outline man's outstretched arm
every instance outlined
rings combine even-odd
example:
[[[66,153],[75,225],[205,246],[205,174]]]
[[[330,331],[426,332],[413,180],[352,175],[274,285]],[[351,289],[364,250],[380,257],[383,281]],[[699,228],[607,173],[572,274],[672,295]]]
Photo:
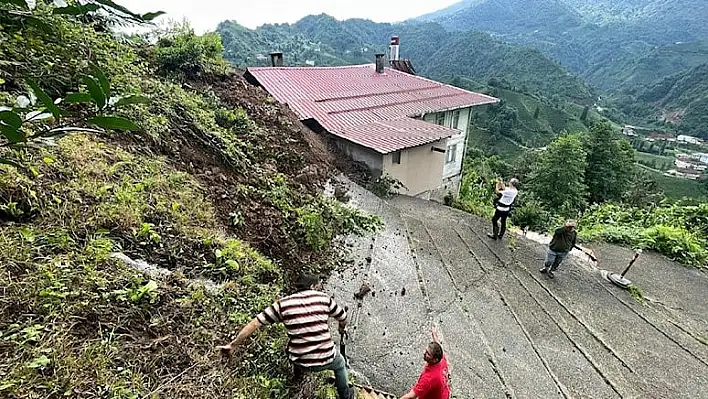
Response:
[[[417,399],[418,397],[414,391],[412,390],[406,394],[399,399]]]
[[[223,346],[217,346],[217,349],[221,350],[223,354],[229,357],[233,354],[234,349],[239,346],[259,328],[263,325],[258,319],[259,318],[254,318],[251,322],[241,329],[234,340],[228,344]]]
[[[441,344],[441,342],[440,342],[437,330],[434,326],[431,330],[432,338],[433,342],[438,343],[436,344]]]

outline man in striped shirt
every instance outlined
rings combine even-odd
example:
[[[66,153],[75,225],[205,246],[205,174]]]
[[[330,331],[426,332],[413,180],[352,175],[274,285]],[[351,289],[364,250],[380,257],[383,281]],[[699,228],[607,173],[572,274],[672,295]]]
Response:
[[[231,356],[234,349],[240,345],[261,326],[280,322],[284,324],[290,339],[286,349],[289,359],[297,368],[314,372],[326,370],[333,370],[335,374],[335,384],[340,399],[353,399],[355,392],[349,386],[344,357],[337,352],[329,331],[328,322],[329,317],[333,317],[339,321],[339,332],[342,337],[345,333],[345,328],[347,324],[347,315],[345,310],[336,303],[334,299],[321,291],[321,283],[317,277],[305,274],[299,279],[296,285],[297,292],[277,301],[262,312],[239,332],[234,341],[227,345],[218,347],[226,356]]]

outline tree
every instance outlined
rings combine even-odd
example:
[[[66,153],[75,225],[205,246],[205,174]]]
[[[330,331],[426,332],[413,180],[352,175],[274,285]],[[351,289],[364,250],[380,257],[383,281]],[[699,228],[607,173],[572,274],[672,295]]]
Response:
[[[565,215],[572,215],[586,206],[587,187],[585,183],[585,175],[587,167],[586,154],[580,135],[572,134],[559,137],[550,143],[546,151],[540,156],[537,164],[533,171],[530,188],[551,213]]]
[[[589,106],[585,106],[581,114],[580,119],[583,123],[586,123],[587,121],[589,109]]]
[[[664,193],[654,178],[649,173],[644,170],[637,168],[635,171],[634,175],[622,198],[622,203],[635,207],[644,208],[652,204],[656,204],[664,198]]]
[[[538,119],[540,114],[540,108],[537,106],[534,112],[533,117],[534,119]]]
[[[605,122],[594,124],[587,136],[584,147],[587,154],[587,161],[585,177],[589,192],[590,203],[600,203],[608,201],[619,201],[627,190],[634,174],[635,164],[634,151],[629,143],[614,132],[609,124]]]
[[[216,33],[207,33],[201,36],[197,36],[187,22],[176,25],[162,34],[156,49],[156,57],[160,72],[165,75],[175,74],[179,77],[194,78],[206,73],[218,71],[224,69],[226,65],[222,57],[224,49],[220,36]]]

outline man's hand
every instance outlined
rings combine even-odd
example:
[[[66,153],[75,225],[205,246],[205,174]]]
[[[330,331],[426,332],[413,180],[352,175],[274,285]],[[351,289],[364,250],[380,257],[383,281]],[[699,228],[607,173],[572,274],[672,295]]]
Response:
[[[433,342],[440,344],[439,338],[438,335],[437,329],[434,325],[431,330],[431,334],[432,336]]]
[[[235,348],[234,347],[230,342],[229,344],[221,346],[217,346],[216,348],[221,351],[222,356],[227,357],[229,360],[232,356]]]

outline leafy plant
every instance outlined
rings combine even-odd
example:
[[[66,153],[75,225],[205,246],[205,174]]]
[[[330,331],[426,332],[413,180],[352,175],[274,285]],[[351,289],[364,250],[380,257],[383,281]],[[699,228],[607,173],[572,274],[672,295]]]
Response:
[[[400,181],[387,175],[383,175],[379,177],[371,180],[366,183],[366,188],[374,194],[382,198],[389,198],[398,194],[399,190],[407,188]]]
[[[16,106],[12,108],[4,107],[0,110],[0,133],[5,140],[0,143],[0,147],[17,148],[42,139],[55,138],[74,131],[100,132],[92,129],[79,126],[85,124],[92,125],[107,130],[115,130],[134,131],[139,129],[131,120],[122,117],[113,115],[119,107],[131,104],[148,103],[148,99],[142,96],[112,97],[110,85],[106,77],[100,69],[94,66],[91,73],[82,77],[89,93],[83,92],[69,93],[64,98],[52,99],[31,79],[25,80],[30,90],[27,96],[23,95],[18,96],[16,100]],[[59,107],[63,104],[92,104],[96,108],[83,115],[78,114],[73,115]],[[4,157],[0,157],[0,163],[16,166],[21,166],[16,162]]]
[[[156,301],[158,294],[158,285],[155,281],[151,280],[143,284],[142,278],[138,278],[132,282],[129,286],[121,290],[114,291],[112,295],[116,297],[119,301],[128,302],[139,304],[145,297],[149,303],[153,303]]]
[[[206,73],[221,71],[225,70],[226,65],[222,58],[223,47],[220,36],[215,33],[208,33],[198,37],[188,23],[180,25],[175,25],[170,29],[162,34],[157,46],[155,53],[159,69],[164,75],[175,75],[186,78],[195,78]]]

